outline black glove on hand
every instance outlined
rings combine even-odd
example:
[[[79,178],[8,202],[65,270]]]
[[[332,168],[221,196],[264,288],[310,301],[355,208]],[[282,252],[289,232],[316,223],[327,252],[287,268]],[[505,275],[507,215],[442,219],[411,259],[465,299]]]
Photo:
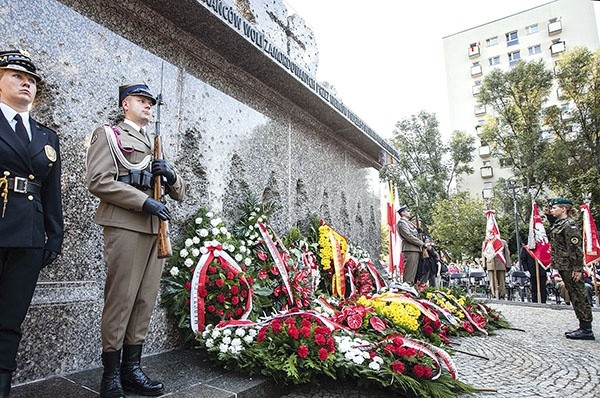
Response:
[[[168,185],[173,185],[177,180],[177,176],[174,169],[172,167],[166,160],[162,159],[158,160],[154,160],[152,163],[152,174],[155,176],[163,176],[166,178]]]
[[[142,207],[142,211],[149,214],[157,216],[163,221],[167,221],[171,219],[170,213],[166,206],[161,202],[154,199],[149,196],[145,201]]]
[[[58,256],[58,253],[57,253],[53,251],[44,249],[43,253],[42,262],[42,268],[44,268],[54,262]]]

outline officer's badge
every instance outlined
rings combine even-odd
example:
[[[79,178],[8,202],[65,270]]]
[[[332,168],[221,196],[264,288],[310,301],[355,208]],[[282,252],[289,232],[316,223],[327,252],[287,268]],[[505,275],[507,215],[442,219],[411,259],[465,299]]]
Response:
[[[52,146],[48,145],[47,144],[44,148],[47,158],[52,162],[56,161],[57,157],[56,151],[55,150]]]
[[[577,237],[572,237],[570,240],[571,243],[575,245],[579,244],[579,238]]]

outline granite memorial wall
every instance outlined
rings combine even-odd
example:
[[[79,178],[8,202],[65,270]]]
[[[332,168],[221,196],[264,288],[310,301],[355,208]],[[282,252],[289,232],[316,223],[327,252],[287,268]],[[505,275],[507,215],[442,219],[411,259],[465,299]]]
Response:
[[[202,205],[230,220],[246,189],[263,199],[275,202],[277,210],[270,223],[280,233],[307,220],[311,213],[318,214],[377,258],[379,253],[380,207],[376,173],[382,159],[395,152],[340,101],[314,79],[319,57],[313,35],[299,16],[289,16],[282,0],[258,1],[177,0],[172,1],[102,0],[0,0],[2,49],[21,48],[30,52],[43,77],[32,113],[38,120],[56,130],[60,136],[63,168],[62,184],[66,233],[62,256],[41,274],[32,305],[26,319],[14,382],[18,383],[99,366],[101,349],[99,326],[105,268],[102,257],[102,231],[92,220],[98,201],[85,190],[85,159],[89,136],[97,125],[117,122],[121,113],[117,105],[118,85],[142,80],[158,93],[163,79],[162,131],[166,157],[172,161],[189,184],[188,196],[182,204],[170,203],[172,235],[174,242],[186,220]],[[158,304],[152,319],[145,354],[167,350],[179,345],[177,331]]]

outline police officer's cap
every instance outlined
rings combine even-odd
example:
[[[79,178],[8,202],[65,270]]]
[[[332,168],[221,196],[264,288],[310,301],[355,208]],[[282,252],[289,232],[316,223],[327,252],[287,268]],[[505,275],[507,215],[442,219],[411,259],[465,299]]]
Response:
[[[403,212],[410,211],[409,207],[406,205],[401,206],[397,211],[400,215]]]
[[[550,199],[550,205],[573,205],[573,203],[571,200],[564,198],[560,198],[560,197],[558,198],[554,198]]]
[[[157,101],[155,96],[151,92],[149,88],[146,84],[142,83],[136,83],[132,84],[126,84],[119,87],[119,106],[122,106],[122,102],[127,96],[132,95],[147,97],[152,101],[152,105],[155,106]]]
[[[12,50],[0,51],[0,69],[10,69],[19,71],[24,72],[32,76],[39,82],[41,78],[38,74],[35,66],[30,57],[29,53],[23,50],[16,50]]]

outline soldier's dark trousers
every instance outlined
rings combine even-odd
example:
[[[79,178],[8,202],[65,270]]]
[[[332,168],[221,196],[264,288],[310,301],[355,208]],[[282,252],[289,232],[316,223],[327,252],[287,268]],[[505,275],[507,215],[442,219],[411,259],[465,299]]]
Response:
[[[559,273],[565,284],[565,286],[569,294],[574,311],[578,320],[582,323],[591,325],[593,319],[591,306],[586,297],[587,293],[586,292],[585,284],[582,280],[575,282],[572,277],[572,272],[570,271],[559,270]]]
[[[43,249],[19,248],[0,248],[0,372],[9,373],[15,370],[17,366],[16,361],[17,350],[22,336],[21,325],[25,317],[35,289],[42,262]]]

